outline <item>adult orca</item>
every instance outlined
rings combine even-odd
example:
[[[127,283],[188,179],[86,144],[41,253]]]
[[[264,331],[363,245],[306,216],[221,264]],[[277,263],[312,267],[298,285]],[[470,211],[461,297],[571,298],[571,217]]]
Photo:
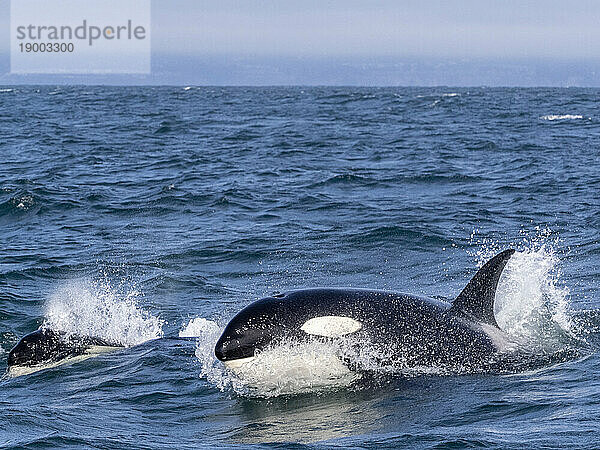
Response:
[[[352,340],[354,346],[369,346],[380,360],[405,368],[418,367],[480,367],[491,362],[499,351],[504,334],[499,328],[494,315],[494,303],[496,290],[501,273],[515,250],[508,249],[495,256],[480,269],[452,303],[431,298],[377,290],[326,288],[297,290],[264,298],[249,305],[234,316],[225,328],[215,347],[215,356],[233,371],[240,370],[263,350],[291,340],[342,340]]]
[[[29,373],[46,367],[55,365],[73,358],[99,353],[119,347],[123,347],[123,345],[98,338],[64,333],[43,327],[23,337],[9,352],[7,363],[9,372]]]

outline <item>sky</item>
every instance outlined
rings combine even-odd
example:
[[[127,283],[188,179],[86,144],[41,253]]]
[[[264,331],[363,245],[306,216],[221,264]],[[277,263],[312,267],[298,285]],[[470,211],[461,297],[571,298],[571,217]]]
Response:
[[[345,0],[152,0],[152,70],[149,76],[118,76],[99,78],[100,82],[123,84],[228,84],[257,85],[281,84],[428,85],[517,85],[600,86],[600,0],[561,1],[467,0],[377,0],[367,1]],[[0,14],[0,54],[4,56],[0,65],[0,72],[8,72],[8,14]],[[0,83],[21,82],[59,82],[61,77],[52,76],[20,77],[5,75],[0,77]],[[0,0],[0,10],[8,11],[8,0]]]
[[[393,1],[319,0],[221,0],[217,1],[175,0],[154,2],[155,50],[161,52],[182,52],[186,53],[322,56],[520,57],[570,57],[591,58],[600,56],[600,3],[596,0],[561,1],[467,0],[397,0]]]

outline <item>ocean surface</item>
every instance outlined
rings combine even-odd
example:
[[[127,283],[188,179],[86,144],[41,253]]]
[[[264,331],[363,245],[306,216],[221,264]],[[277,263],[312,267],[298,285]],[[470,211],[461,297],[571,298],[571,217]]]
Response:
[[[597,446],[600,429],[600,175],[600,89],[434,88],[262,88],[3,86],[0,90],[0,372],[5,373],[7,352],[25,335],[41,326],[115,340],[127,347],[110,353],[21,376],[4,376],[0,382],[0,447],[5,448],[269,448],[396,447],[419,448],[588,448]],[[509,246],[518,249],[502,277],[496,300],[496,317],[502,329],[517,340],[536,343],[548,362],[503,372],[449,372],[432,367],[383,374],[374,381],[338,380],[328,385],[336,364],[325,357],[328,349],[287,346],[265,358],[256,387],[226,371],[211,353],[220,330],[240,308],[275,291],[318,286],[366,287],[454,299],[486,258]]]

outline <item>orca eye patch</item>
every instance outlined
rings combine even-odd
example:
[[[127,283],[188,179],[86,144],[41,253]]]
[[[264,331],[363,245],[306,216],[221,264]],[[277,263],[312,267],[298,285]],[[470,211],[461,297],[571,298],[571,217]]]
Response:
[[[301,330],[308,334],[313,335],[327,337],[338,337],[353,333],[361,329],[362,325],[360,322],[348,317],[338,316],[323,316],[319,317],[311,318],[302,325]]]

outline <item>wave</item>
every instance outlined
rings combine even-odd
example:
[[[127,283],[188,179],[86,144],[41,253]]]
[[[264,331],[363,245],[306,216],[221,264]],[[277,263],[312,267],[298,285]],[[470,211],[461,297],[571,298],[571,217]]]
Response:
[[[20,192],[15,194],[3,202],[0,203],[0,217],[29,212],[35,213],[40,207],[39,202],[36,202],[36,198],[31,192]]]
[[[563,114],[565,115],[545,115],[540,117],[540,119],[549,121],[562,120],[573,120],[584,119],[584,115]],[[591,116],[586,119],[591,120]]]
[[[417,184],[421,183],[425,184],[466,183],[484,181],[485,177],[456,173],[450,173],[446,174],[440,173],[423,173],[419,174],[400,175],[391,180],[391,178],[385,181],[393,182],[393,180],[401,180],[406,183],[413,183]]]
[[[30,215],[35,215],[51,211],[63,211],[81,206],[85,203],[86,198],[79,198],[73,194],[73,191],[47,183],[42,183],[25,179],[18,179],[5,184],[0,190],[0,217],[9,220],[22,218],[25,214]]]
[[[379,181],[369,176],[360,175],[349,173],[340,174],[332,175],[324,180],[318,181],[311,184],[306,187],[309,189],[320,187],[341,185],[364,186],[370,186],[375,184]]]
[[[356,102],[362,102],[366,101],[377,100],[382,97],[376,93],[369,93],[361,91],[354,91],[348,92],[342,91],[338,91],[333,93],[324,95],[318,99],[320,103],[328,105],[345,105]]]
[[[420,229],[416,227],[411,228],[401,226],[393,225],[366,229],[359,229],[348,236],[348,240],[356,246],[370,247],[376,244],[390,245],[392,243],[401,243],[406,246],[413,247],[417,246],[428,247],[442,245],[450,245],[453,243],[442,234],[429,229]]]

